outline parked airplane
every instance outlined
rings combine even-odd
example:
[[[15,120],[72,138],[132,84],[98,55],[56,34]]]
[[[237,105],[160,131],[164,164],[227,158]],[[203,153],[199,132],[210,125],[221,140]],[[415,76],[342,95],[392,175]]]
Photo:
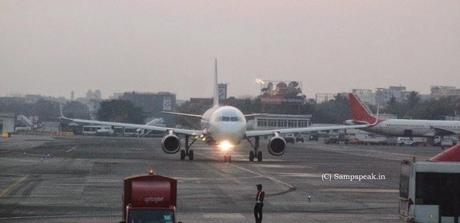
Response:
[[[352,114],[352,120],[347,120],[347,124],[368,124],[370,125],[362,130],[384,135],[393,136],[418,137],[429,137],[453,135],[460,135],[460,121],[434,120],[397,119],[382,119],[377,116],[374,116],[370,111],[367,106],[364,105],[358,97],[351,93],[349,95],[349,103]]]
[[[268,151],[271,155],[280,156],[284,154],[286,145],[286,141],[280,134],[333,130],[368,127],[368,124],[333,126],[280,129],[264,130],[246,130],[246,116],[254,116],[252,115],[245,115],[237,108],[230,106],[221,106],[218,101],[217,70],[217,59],[215,65],[214,90],[213,106],[206,111],[203,115],[169,112],[173,114],[191,117],[196,117],[201,119],[201,129],[188,129],[172,128],[156,126],[124,123],[66,118],[61,112],[61,120],[71,121],[72,122],[89,124],[141,129],[157,131],[161,131],[166,133],[161,142],[162,149],[165,153],[172,154],[180,152],[180,157],[182,161],[187,157],[192,161],[194,157],[193,152],[190,148],[195,141],[200,139],[206,142],[210,145],[215,146],[221,150],[224,155],[224,161],[231,161],[231,156],[232,152],[241,141],[245,139],[249,142],[253,150],[249,152],[249,160],[252,161],[262,161],[262,151],[259,151],[259,136],[271,136],[268,142]],[[180,149],[181,145],[179,135],[185,136],[185,149]]]

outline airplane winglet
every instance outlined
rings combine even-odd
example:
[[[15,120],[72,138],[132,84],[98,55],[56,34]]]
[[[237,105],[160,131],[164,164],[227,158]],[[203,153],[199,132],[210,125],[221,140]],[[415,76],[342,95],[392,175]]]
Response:
[[[62,121],[67,120],[69,120],[69,118],[65,117],[65,115],[63,113],[63,105],[61,102],[59,105],[59,115],[58,120]]]
[[[61,102],[59,105],[59,116],[60,114],[59,118],[65,118],[64,114],[63,113],[63,106]]]

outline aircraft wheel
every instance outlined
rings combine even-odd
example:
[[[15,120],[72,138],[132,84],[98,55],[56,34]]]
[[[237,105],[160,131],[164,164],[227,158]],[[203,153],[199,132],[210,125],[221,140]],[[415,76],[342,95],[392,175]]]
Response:
[[[180,153],[180,160],[185,160],[186,153],[185,150],[181,150]]]
[[[258,151],[257,156],[257,161],[260,162],[262,161],[262,151]]]
[[[188,153],[189,160],[193,160],[194,158],[194,154],[193,150],[189,150],[189,155]]]
[[[249,161],[252,162],[254,161],[255,156],[254,151],[250,151],[249,154]]]

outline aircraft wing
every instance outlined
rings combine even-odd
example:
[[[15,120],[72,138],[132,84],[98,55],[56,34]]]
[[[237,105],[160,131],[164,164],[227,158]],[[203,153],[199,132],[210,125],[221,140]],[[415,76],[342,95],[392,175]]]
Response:
[[[335,130],[346,129],[350,129],[365,128],[371,126],[366,124],[367,125],[346,125],[326,126],[316,127],[294,128],[281,129],[267,130],[250,130],[246,131],[246,137],[262,136],[275,135],[275,133],[281,134],[292,133],[302,133],[307,132],[322,131]]]
[[[77,119],[73,119],[65,117],[60,117],[61,120],[72,122],[88,124],[96,125],[111,126],[130,128],[141,129],[142,129],[165,132],[172,130],[174,133],[188,135],[199,135],[203,134],[203,131],[201,130],[183,129],[155,126],[143,124],[133,124],[127,123],[111,122],[103,121],[91,120]]]
[[[253,117],[262,115],[264,114],[258,113],[252,113],[250,114],[244,114],[245,117],[250,118],[248,117]]]
[[[445,129],[437,127],[432,127],[432,129],[433,129],[435,133],[434,134],[438,136],[442,136],[453,135],[458,134],[458,132],[455,132],[451,130],[447,129]]]
[[[195,114],[185,113],[175,112],[171,112],[163,111],[164,112],[162,113],[175,115],[182,116],[197,118],[202,118],[202,115]]]

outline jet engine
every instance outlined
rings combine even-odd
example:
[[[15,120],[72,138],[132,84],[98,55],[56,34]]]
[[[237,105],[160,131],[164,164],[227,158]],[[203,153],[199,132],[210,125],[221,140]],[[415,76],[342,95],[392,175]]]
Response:
[[[279,136],[275,136],[271,138],[268,143],[268,151],[271,155],[275,156],[279,156],[283,155],[285,150],[286,144],[286,142],[284,138]]]
[[[164,136],[161,142],[161,145],[164,152],[170,154],[174,154],[178,152],[180,148],[180,141],[179,137],[174,134],[169,134],[165,136]]]

